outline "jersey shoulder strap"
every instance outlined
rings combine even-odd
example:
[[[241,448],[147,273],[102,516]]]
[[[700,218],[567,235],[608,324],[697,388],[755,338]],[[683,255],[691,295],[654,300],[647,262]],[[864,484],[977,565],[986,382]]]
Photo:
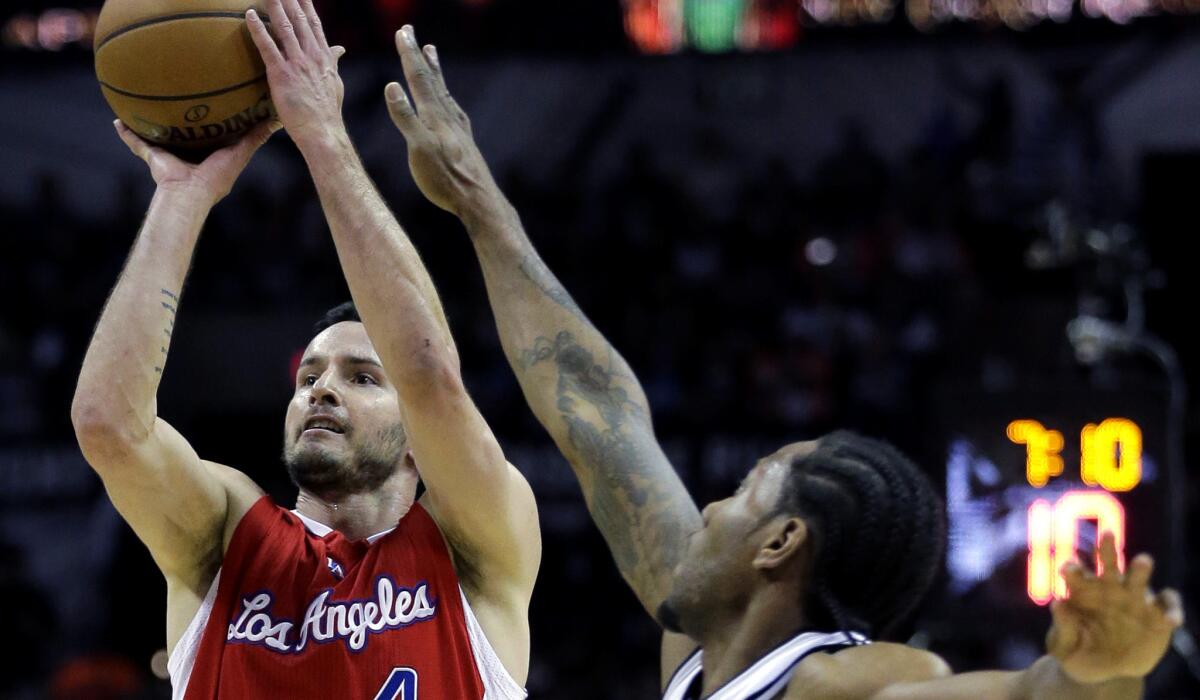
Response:
[[[812,654],[867,644],[871,641],[856,632],[802,632],[784,642],[752,664],[712,694],[707,700],[769,700],[786,688],[794,669],[803,659]],[[703,659],[702,650],[697,650],[681,664],[672,676],[663,694],[663,700],[700,700]]]

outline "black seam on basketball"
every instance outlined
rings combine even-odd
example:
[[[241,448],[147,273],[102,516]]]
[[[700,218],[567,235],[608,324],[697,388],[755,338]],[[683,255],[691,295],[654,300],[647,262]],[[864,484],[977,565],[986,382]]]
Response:
[[[139,94],[123,90],[112,86],[100,80],[101,86],[123,96],[152,101],[183,101],[199,99],[216,96],[260,82],[266,78],[266,74],[264,73],[242,83],[216,90],[207,92],[183,95],[171,95],[163,96]]]
[[[228,18],[245,19],[245,13],[221,11],[183,13],[162,16],[144,20],[122,27],[107,36],[97,44],[94,51],[98,54],[100,50],[110,41],[124,34],[134,30],[161,23],[180,20],[210,18]],[[260,19],[266,24],[270,24],[269,18],[260,14]]]

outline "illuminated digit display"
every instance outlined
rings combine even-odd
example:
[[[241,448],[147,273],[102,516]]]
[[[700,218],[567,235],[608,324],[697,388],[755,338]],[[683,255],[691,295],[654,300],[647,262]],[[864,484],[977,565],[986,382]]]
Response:
[[[1026,445],[1027,451],[1026,465],[1027,479],[1032,486],[1039,487],[1046,485],[1051,477],[1061,475],[1064,467],[1060,453],[1064,445],[1064,439],[1061,432],[1048,430],[1037,421],[1029,420],[1018,420],[1008,424],[1007,435],[1013,443]]]
[[[1098,485],[1108,491],[1117,492],[1129,491],[1140,483],[1142,468],[1142,432],[1136,424],[1126,419],[1107,419],[1098,425],[1088,424],[1083,430],[1081,436],[1081,478],[1089,487]]]
[[[1053,599],[1054,593],[1056,572],[1053,566],[1054,556],[1053,538],[1054,532],[1054,507],[1046,501],[1039,499],[1030,505],[1028,512],[1028,538],[1029,544],[1027,590],[1030,598],[1039,605],[1045,605]]]
[[[1124,542],[1126,522],[1124,508],[1113,494],[1103,491],[1078,490],[1067,492],[1053,506],[1044,500],[1037,500],[1029,507],[1029,548],[1027,589],[1030,598],[1040,605],[1045,605],[1055,598],[1064,598],[1067,592],[1065,581],[1059,572],[1063,566],[1077,556],[1079,521],[1092,520],[1097,522],[1098,535],[1113,533],[1118,555],[1118,567],[1124,571]],[[1098,558],[1095,563],[1097,574],[1101,573],[1101,564]]]
[[[1118,554],[1118,566],[1124,570],[1126,519],[1124,507],[1112,492],[1126,492],[1136,487],[1142,480],[1142,432],[1135,422],[1122,418],[1110,418],[1097,425],[1088,423],[1081,432],[1080,476],[1085,485],[1103,488],[1066,491],[1052,504],[1046,499],[1037,499],[1028,508],[1027,530],[1028,548],[1027,573],[1027,590],[1029,598],[1041,606],[1067,595],[1067,589],[1059,570],[1077,556],[1080,521],[1096,521],[1098,534],[1113,533]],[[1046,486],[1051,478],[1063,474],[1063,461],[1060,453],[1064,446],[1062,433],[1046,428],[1034,420],[1018,420],[1010,423],[1007,430],[1009,441],[1026,446],[1026,474],[1029,484],[1039,489]],[[1097,574],[1102,573],[1098,557],[1095,563]]]

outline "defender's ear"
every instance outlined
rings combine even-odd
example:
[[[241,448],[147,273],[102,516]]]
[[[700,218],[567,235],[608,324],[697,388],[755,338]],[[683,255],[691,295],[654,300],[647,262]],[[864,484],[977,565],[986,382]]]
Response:
[[[769,526],[767,538],[756,555],[752,563],[755,568],[761,570],[777,569],[794,560],[800,553],[808,537],[807,525],[801,517],[791,516]]]

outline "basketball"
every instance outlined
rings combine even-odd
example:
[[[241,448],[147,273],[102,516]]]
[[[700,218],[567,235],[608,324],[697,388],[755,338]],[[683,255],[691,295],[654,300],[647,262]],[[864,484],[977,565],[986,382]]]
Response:
[[[266,21],[264,9],[252,0],[107,0],[99,14],[94,42],[96,74],[103,94],[113,111],[128,127],[147,140],[185,154],[198,155],[233,142],[254,125],[274,115],[263,65],[246,27],[245,12],[253,6]]]

